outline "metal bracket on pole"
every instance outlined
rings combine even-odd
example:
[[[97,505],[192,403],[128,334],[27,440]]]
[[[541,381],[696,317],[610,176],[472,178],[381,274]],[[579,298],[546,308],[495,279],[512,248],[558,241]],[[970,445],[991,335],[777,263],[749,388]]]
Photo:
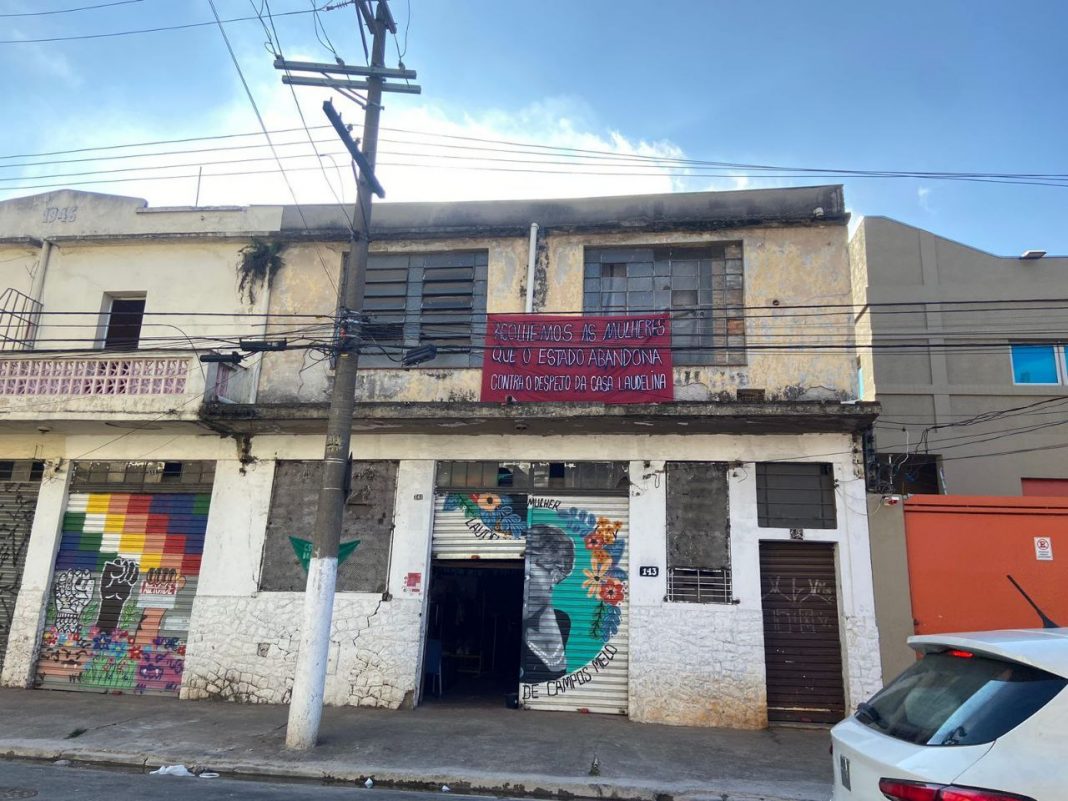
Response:
[[[287,60],[279,56],[275,58],[274,67],[279,70],[309,72],[316,72],[328,75],[336,74],[409,80],[417,78],[417,74],[415,70],[380,67]],[[399,88],[389,85],[385,85],[382,90],[389,91]]]
[[[340,78],[326,77],[316,78],[291,75],[282,76],[282,84],[344,89],[359,91],[366,91],[370,89],[369,81],[353,80]],[[416,85],[387,84],[381,88],[385,91],[406,94],[421,94],[421,87]]]
[[[359,168],[361,176],[366,180],[373,191],[381,198],[385,198],[385,191],[375,176],[373,169],[364,156],[346,128],[340,116],[334,108],[330,99],[323,102],[323,110]]]

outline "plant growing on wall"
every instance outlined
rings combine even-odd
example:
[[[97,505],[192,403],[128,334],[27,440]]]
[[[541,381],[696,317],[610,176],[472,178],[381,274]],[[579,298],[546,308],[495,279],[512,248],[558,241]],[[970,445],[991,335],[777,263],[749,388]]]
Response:
[[[251,242],[240,250],[240,259],[237,267],[239,293],[253,305],[256,300],[256,287],[271,287],[275,274],[285,265],[282,255],[285,245],[279,241],[253,238]]]

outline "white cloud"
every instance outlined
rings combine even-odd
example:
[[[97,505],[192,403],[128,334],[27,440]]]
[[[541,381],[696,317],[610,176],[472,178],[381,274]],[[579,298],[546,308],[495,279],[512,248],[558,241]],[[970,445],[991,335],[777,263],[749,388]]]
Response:
[[[922,186],[917,189],[917,197],[920,207],[925,211],[929,213],[934,213],[934,209],[931,207],[930,202],[931,188]]]
[[[686,157],[680,147],[668,141],[648,141],[598,126],[590,109],[580,100],[564,97],[543,99],[517,108],[456,109],[428,101],[387,95],[378,155],[378,175],[391,201],[570,197],[664,192],[706,188],[685,176],[689,171],[661,160]],[[192,205],[197,197],[197,173],[201,171],[199,205],[293,203],[351,203],[356,195],[348,157],[332,129],[315,129],[327,124],[320,106],[328,91],[299,87],[295,90],[325,166],[321,168],[301,124],[290,88],[280,84],[276,73],[249,77],[253,93],[268,130],[298,129],[272,136],[294,193],[289,191],[262,136],[141,148],[144,157],[71,164],[51,164],[24,169],[19,184],[28,188],[0,192],[5,197],[48,191],[47,187],[29,188],[35,184],[63,184],[86,190],[147,198],[152,206]],[[247,99],[241,95],[234,102],[178,126],[148,123],[124,109],[98,109],[96,119],[80,118],[79,138],[62,140],[65,147],[85,147],[257,129],[259,125]],[[334,103],[347,122],[361,123],[363,114],[357,104],[333,94]],[[104,175],[75,175],[94,170],[124,170]],[[717,182],[716,188],[736,188],[738,181]],[[114,181],[87,184],[95,178]]]
[[[81,87],[84,82],[81,75],[66,57],[44,43],[19,43],[17,53],[22,70],[36,75],[60,80],[68,86]],[[11,28],[6,31],[12,39],[23,40],[31,38],[18,28]]]

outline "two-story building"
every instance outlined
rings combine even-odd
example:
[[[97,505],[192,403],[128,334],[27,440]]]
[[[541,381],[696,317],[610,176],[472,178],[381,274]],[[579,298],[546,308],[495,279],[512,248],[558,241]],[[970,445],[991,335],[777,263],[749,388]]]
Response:
[[[860,221],[850,241],[861,397],[878,402],[881,411],[871,442],[870,534],[884,673],[894,675],[915,660],[904,639],[912,633],[1039,624],[1005,575],[1012,572],[1046,608],[1063,594],[1054,563],[1038,562],[1046,572],[1027,575],[1036,560],[1034,537],[1051,534],[1050,524],[1062,515],[1061,503],[1048,498],[1068,495],[1068,433],[1064,424],[1068,382],[1063,315],[1068,282],[1068,258],[1033,249],[1016,256],[997,256],[887,217],[869,216]],[[978,614],[960,618],[937,589],[950,574],[957,578],[949,591],[961,606]],[[973,550],[962,563],[953,523]],[[1007,618],[984,614],[993,607],[1009,610],[1020,617]],[[901,503],[902,495],[957,495],[955,499],[914,498]],[[981,588],[982,603],[956,587]]]
[[[375,210],[363,308],[355,317],[360,360],[353,442],[352,490],[347,503],[326,690],[327,703],[389,707],[490,697],[525,707],[627,714],[639,721],[753,727],[784,720],[832,721],[880,686],[860,435],[874,420],[875,406],[858,402],[845,210],[840,186],[570,200],[378,205]],[[336,322],[355,315],[338,307],[337,285],[350,234],[345,209],[316,206],[154,210],[133,199],[64,192],[0,203],[0,268],[18,302],[2,313],[23,323],[0,358],[0,461],[37,493],[36,515],[20,528],[21,562],[6,570],[19,590],[3,668],[4,684],[287,703],[299,640],[305,552],[315,514]],[[435,358],[404,367],[405,356],[432,343]],[[243,353],[241,363],[200,363],[198,355]],[[266,352],[249,341],[282,343]]]
[[[884,418],[875,429],[882,481],[887,491],[976,495],[1068,495],[1068,474],[1064,456],[1068,435],[1062,424],[1068,370],[1062,321],[1068,284],[1068,257],[1049,256],[1043,251],[1028,251],[1017,257],[996,256],[887,217],[864,217],[851,242],[863,378],[862,397],[879,401]]]

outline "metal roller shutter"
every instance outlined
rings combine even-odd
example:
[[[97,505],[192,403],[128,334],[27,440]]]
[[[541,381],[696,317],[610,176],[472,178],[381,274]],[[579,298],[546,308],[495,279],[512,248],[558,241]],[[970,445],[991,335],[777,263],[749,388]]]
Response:
[[[3,666],[11,624],[20,587],[22,573],[40,486],[40,476],[32,462],[7,462],[11,468],[9,480],[0,481],[0,667]],[[36,480],[30,480],[32,475],[36,475]]]
[[[526,548],[525,532],[527,525],[527,496],[523,494],[502,494],[490,491],[439,491],[435,498],[435,511],[432,550],[433,558],[441,560],[496,559],[522,559]]]
[[[628,710],[628,593],[629,497],[596,496],[545,496],[529,497],[522,671],[519,695],[524,708],[626,714]]]
[[[100,692],[124,692],[177,695],[181,684],[190,614],[200,568],[210,497],[207,493],[75,492],[68,497],[36,675],[37,687]]]
[[[769,721],[835,723],[844,718],[844,691],[834,551],[833,544],[797,542],[760,542],[760,555],[768,713]]]

